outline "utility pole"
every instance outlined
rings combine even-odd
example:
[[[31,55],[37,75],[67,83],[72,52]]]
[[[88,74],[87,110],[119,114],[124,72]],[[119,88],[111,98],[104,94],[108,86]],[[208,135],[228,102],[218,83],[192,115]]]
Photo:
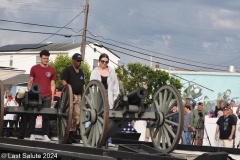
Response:
[[[82,41],[81,45],[81,49],[80,52],[81,50],[82,60],[84,60],[85,56],[85,52],[86,42],[86,38],[87,24],[88,15],[89,9],[89,0],[86,0],[85,13],[84,23],[83,32]]]

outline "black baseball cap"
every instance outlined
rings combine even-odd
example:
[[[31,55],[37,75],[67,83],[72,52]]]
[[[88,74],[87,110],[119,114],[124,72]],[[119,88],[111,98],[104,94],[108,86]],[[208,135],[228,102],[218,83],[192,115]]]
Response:
[[[82,57],[81,54],[77,53],[75,53],[72,57],[73,60],[78,61],[82,61]]]

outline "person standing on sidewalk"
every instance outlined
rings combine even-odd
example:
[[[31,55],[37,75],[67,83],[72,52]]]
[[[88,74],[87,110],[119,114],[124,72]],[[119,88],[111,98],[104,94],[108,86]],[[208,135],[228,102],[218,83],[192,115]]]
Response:
[[[72,124],[70,130],[69,137],[67,142],[68,144],[75,143],[79,143],[79,140],[76,140],[73,136],[73,132],[77,131],[76,130],[76,126],[79,124],[80,120],[80,113],[81,97],[84,90],[85,81],[84,80],[84,74],[83,70],[79,69],[82,59],[81,55],[79,53],[75,53],[72,57],[72,65],[64,69],[63,73],[62,74],[61,81],[63,86],[69,84],[71,85],[74,98],[73,101],[73,111]]]

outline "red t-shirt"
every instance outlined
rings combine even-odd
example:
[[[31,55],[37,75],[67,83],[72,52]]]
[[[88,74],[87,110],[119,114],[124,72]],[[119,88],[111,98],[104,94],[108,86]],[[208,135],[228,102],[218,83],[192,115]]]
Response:
[[[43,67],[39,64],[32,67],[30,73],[30,77],[33,77],[33,83],[38,83],[41,87],[41,91],[42,97],[51,96],[52,96],[51,85],[51,80],[56,80],[56,72],[54,68],[50,66],[46,67]]]

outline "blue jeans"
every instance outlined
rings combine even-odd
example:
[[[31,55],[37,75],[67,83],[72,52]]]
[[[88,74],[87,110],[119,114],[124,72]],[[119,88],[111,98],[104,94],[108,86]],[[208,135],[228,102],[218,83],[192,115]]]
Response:
[[[182,140],[184,145],[191,145],[191,132],[189,131],[183,131],[182,134]]]

